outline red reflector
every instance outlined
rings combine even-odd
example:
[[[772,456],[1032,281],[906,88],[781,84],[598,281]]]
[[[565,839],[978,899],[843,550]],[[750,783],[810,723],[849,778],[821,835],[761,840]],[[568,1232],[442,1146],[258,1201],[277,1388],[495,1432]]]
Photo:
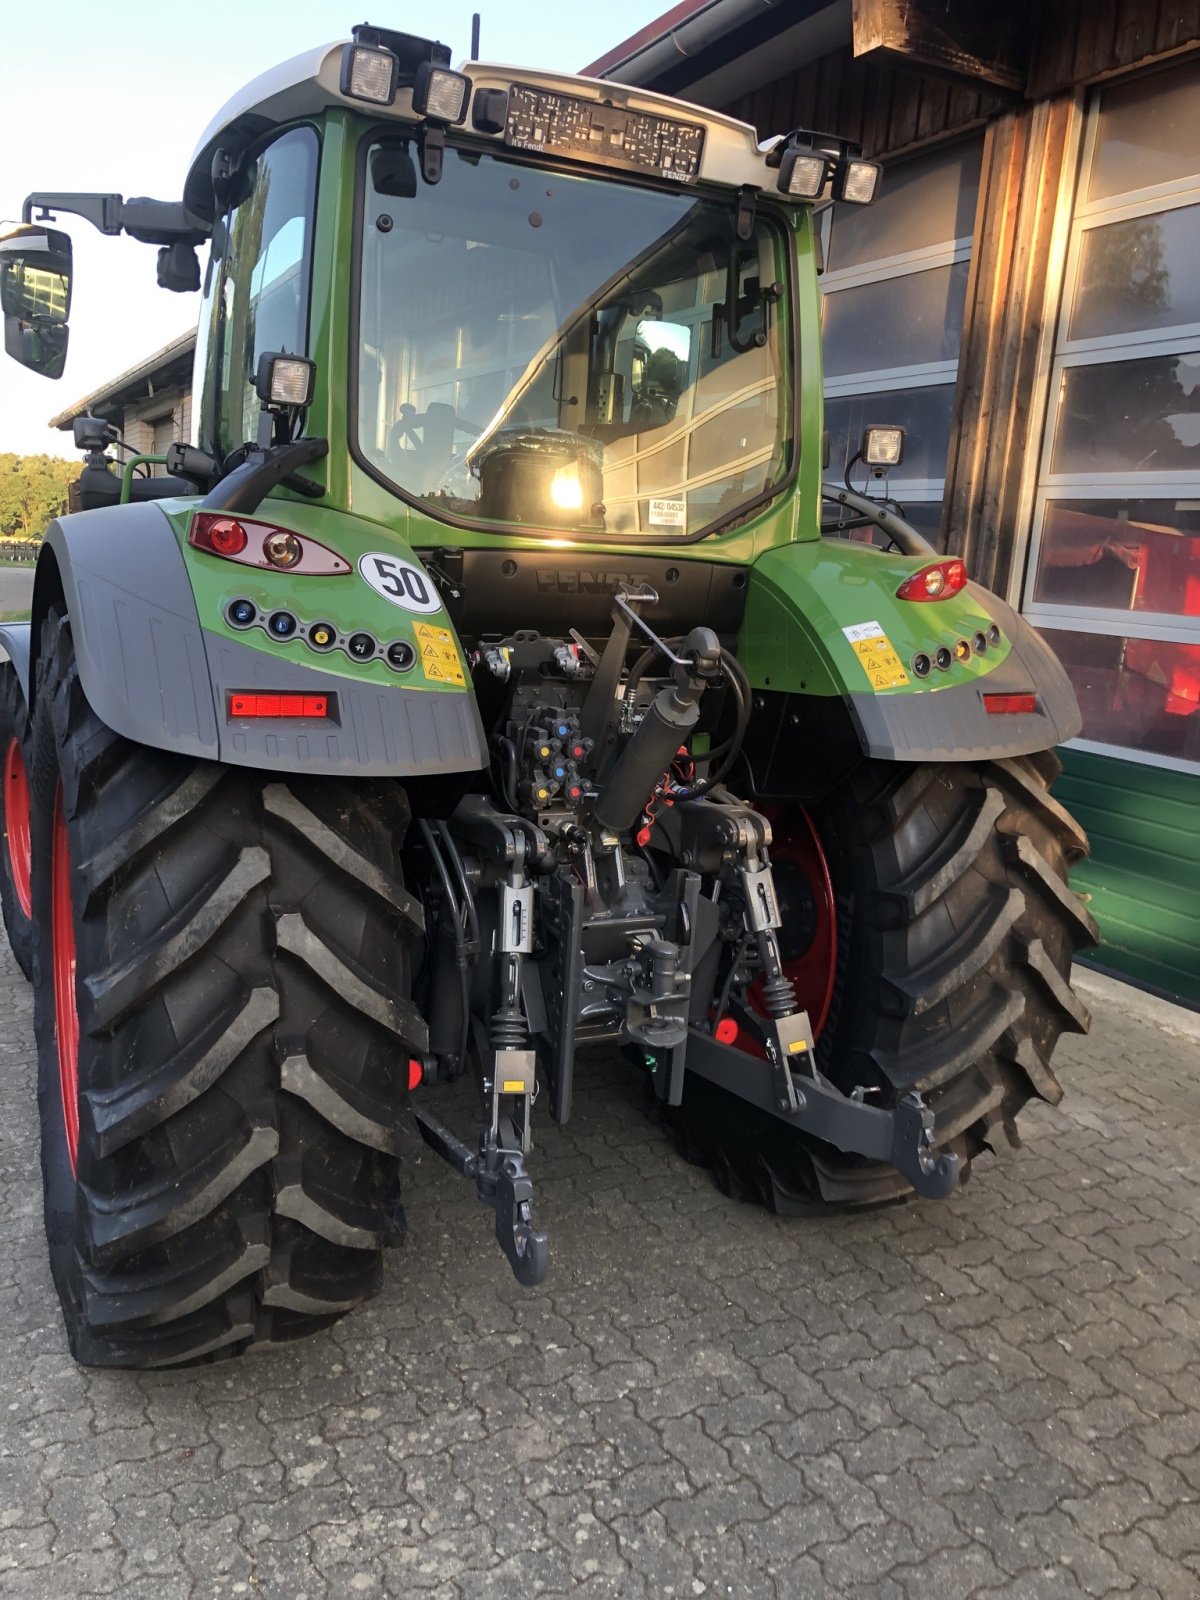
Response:
[[[733,1018],[727,1017],[719,1021],[715,1030],[715,1037],[718,1042],[725,1045],[731,1045],[735,1043],[739,1034],[739,1026]]]
[[[1036,693],[984,693],[982,697],[985,709],[988,714],[1016,714],[1037,712],[1038,702]]]
[[[968,577],[964,563],[955,557],[926,565],[903,582],[896,592],[898,598],[914,601],[930,601],[948,598],[960,592],[966,585]]]
[[[421,1062],[415,1058],[410,1058],[408,1065],[408,1088],[410,1093],[420,1086],[423,1080],[423,1068]]]
[[[328,696],[286,692],[270,694],[234,691],[228,695],[228,715],[230,719],[328,718],[329,714]]]

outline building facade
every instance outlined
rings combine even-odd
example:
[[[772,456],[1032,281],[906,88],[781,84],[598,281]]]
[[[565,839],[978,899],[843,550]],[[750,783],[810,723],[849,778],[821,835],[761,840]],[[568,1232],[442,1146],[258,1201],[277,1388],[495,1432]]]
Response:
[[[50,419],[48,426],[69,432],[76,417],[94,414],[115,425],[129,449],[138,454],[163,455],[171,442],[190,439],[192,370],[196,340],[194,331],[189,331]],[[150,469],[161,474],[162,467]]]
[[[1058,794],[1089,828],[1093,858],[1075,874],[1104,931],[1098,961],[1149,986],[1200,1005],[1200,271],[1200,5],[1187,0],[1045,0],[1036,7],[996,0],[839,0],[836,4],[690,0],[584,70],[691,99],[754,123],[763,138],[804,126],[856,140],[886,165],[880,201],[866,211],[832,206],[824,211],[824,359],[832,476],[840,476],[867,422],[899,422],[909,430],[905,460],[888,485],[913,522],[1043,629],[1071,674],[1084,716],[1083,736],[1065,748]]]

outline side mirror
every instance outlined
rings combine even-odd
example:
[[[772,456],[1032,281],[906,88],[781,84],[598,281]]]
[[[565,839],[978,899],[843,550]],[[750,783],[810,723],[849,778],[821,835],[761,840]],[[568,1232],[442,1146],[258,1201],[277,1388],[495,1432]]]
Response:
[[[68,234],[39,224],[1,223],[0,228],[0,310],[4,319],[4,343],[6,353],[25,367],[51,379],[58,379],[64,370],[68,340],[67,323],[71,301],[72,247]]]
[[[644,429],[673,421],[679,400],[688,386],[691,361],[692,330],[685,325],[653,319],[644,319],[637,324],[633,348],[631,385],[633,393],[630,421]]]

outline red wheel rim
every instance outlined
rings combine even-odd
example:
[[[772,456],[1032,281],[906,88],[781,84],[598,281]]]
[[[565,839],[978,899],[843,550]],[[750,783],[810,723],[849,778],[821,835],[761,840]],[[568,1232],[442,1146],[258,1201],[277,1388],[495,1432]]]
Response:
[[[770,852],[784,924],[781,934],[785,957],[784,971],[794,984],[800,1005],[808,1012],[816,1037],[821,1036],[831,1005],[836,970],[837,940],[836,903],[826,856],[809,813],[801,807],[772,819],[773,841]],[[789,869],[794,869],[803,881],[811,901],[811,912],[814,922],[812,937],[804,951],[788,957]]]
[[[18,904],[27,920],[32,914],[31,878],[30,795],[27,772],[19,740],[15,736],[10,738],[5,754],[4,769],[4,813],[10,872]]]
[[[72,1175],[76,1174],[79,1125],[78,1094],[78,1063],[79,1023],[76,998],[76,955],[69,845],[60,783],[56,791],[54,807],[51,873],[51,909],[55,1016],[60,1085],[67,1149]]]

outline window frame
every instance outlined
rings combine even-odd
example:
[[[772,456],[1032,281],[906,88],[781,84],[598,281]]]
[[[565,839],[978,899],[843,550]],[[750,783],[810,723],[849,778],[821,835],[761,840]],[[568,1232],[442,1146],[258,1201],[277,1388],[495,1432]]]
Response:
[[[201,398],[199,406],[194,407],[191,432],[193,439],[222,458],[250,440],[231,441],[219,437],[234,381],[232,368],[228,382],[224,376],[227,318],[224,307],[225,288],[229,275],[229,244],[230,220],[236,207],[228,206],[217,219],[224,231],[224,247],[218,270],[213,276],[210,299],[211,248],[205,278],[199,319],[212,318],[203,345],[204,374],[194,373],[193,392]],[[302,275],[300,297],[303,325],[302,349],[292,353],[308,356],[312,332],[312,282],[320,195],[323,142],[320,126],[311,121],[304,120],[274,129],[247,147],[243,158],[244,164],[255,163],[271,148],[297,132],[306,132],[313,140],[313,164],[305,247],[301,262]],[[212,437],[204,440],[201,433],[206,411]],[[202,354],[198,337],[197,358]],[[248,376],[252,386],[254,374]]]

